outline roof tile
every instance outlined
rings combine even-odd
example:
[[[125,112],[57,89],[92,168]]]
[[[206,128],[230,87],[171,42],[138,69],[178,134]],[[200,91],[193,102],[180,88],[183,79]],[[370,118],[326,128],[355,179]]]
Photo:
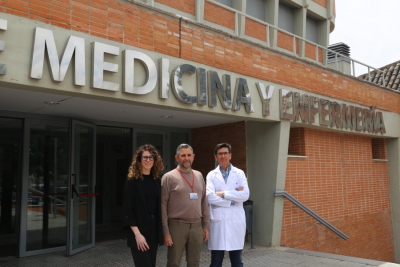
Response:
[[[383,72],[370,71],[370,77],[371,82],[380,85],[382,85],[382,79],[384,79],[387,88],[392,89],[398,91],[400,91],[400,61],[397,61],[380,68],[378,69]],[[367,81],[368,81],[368,73],[361,75],[357,77],[361,79]]]

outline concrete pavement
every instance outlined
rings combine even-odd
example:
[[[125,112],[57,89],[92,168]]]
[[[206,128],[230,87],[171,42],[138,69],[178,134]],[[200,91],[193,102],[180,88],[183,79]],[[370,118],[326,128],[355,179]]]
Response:
[[[264,267],[268,266],[275,267],[288,267],[292,266],[301,267],[341,266],[354,267],[370,266],[391,267],[400,266],[397,264],[336,255],[332,254],[321,253],[285,248],[272,248],[260,246],[251,249],[247,243],[243,252],[243,258],[244,266],[251,267]],[[23,258],[0,258],[0,266],[5,267],[51,267],[55,266],[60,267],[67,267],[82,266],[86,267],[103,266],[134,266],[131,257],[130,251],[126,246],[126,241],[121,240],[99,243],[93,248],[70,257],[65,256],[65,252],[61,252]],[[157,260],[157,266],[163,267],[166,266],[166,247],[162,245],[159,249]],[[210,266],[210,254],[205,243],[203,247],[200,267]],[[226,253],[223,266],[228,267],[230,266],[229,256]],[[184,258],[180,266],[186,266]]]

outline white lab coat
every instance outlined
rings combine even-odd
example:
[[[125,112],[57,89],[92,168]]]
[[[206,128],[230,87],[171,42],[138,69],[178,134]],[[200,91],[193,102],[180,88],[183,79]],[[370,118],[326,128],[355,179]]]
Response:
[[[231,170],[226,184],[218,166],[217,168],[209,172],[206,179],[206,193],[210,208],[210,235],[208,243],[209,250],[224,250],[226,251],[239,250],[243,249],[244,245],[246,226],[245,214],[243,206],[243,202],[249,199],[249,190],[246,176],[243,171],[231,165]],[[224,199],[216,195],[215,191],[224,191],[225,197]],[[242,192],[235,189],[241,186],[245,187]],[[231,201],[235,201],[234,205],[231,205]]]

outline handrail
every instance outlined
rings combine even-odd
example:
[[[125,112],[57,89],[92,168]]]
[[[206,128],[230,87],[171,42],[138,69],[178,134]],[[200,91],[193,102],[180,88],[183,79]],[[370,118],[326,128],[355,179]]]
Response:
[[[56,197],[52,196],[47,196],[51,199],[56,200],[56,202],[63,204],[67,204],[67,202],[60,199]],[[35,189],[31,187],[28,187],[28,190],[30,190],[41,195],[42,196],[45,194],[42,191]]]
[[[311,216],[327,227],[332,231],[338,235],[345,240],[349,240],[349,237],[339,230],[332,225],[324,219],[315,213],[295,198],[285,191],[276,191],[273,196],[282,196],[286,198],[299,207]]]

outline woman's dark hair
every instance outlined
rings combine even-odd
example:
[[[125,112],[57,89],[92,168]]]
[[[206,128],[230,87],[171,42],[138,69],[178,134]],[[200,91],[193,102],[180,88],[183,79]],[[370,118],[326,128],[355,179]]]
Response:
[[[151,169],[151,170],[150,174],[156,179],[158,178],[164,168],[163,162],[161,157],[159,153],[155,147],[149,144],[145,144],[145,145],[140,146],[136,151],[134,156],[133,157],[130,167],[129,166],[128,178],[133,179],[143,179],[142,166],[141,161],[142,155],[144,151],[147,151],[152,155],[154,159],[154,163]]]

